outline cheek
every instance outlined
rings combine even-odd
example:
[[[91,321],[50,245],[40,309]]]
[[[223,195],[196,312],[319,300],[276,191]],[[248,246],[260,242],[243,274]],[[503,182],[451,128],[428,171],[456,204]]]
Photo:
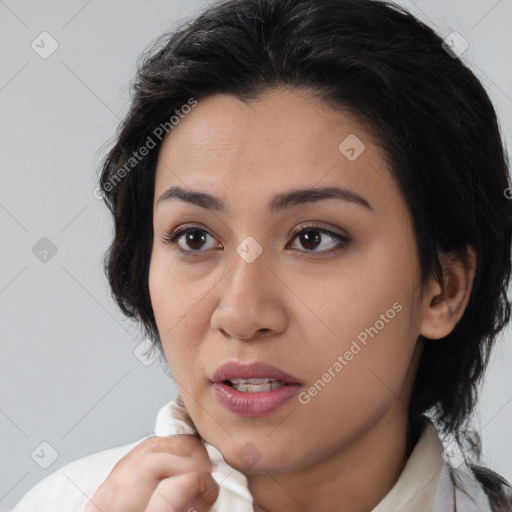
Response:
[[[377,333],[369,329],[369,335],[364,329],[360,331],[367,335],[364,344],[356,336],[340,339],[336,347],[329,347],[329,357],[322,357],[322,366],[316,365],[316,370],[309,380],[309,388],[305,389],[307,396],[302,396],[301,410],[305,420],[304,424],[315,424],[323,432],[346,441],[379,419],[404,392],[407,372],[415,345],[404,337],[405,325],[400,315],[405,314],[403,309]]]
[[[309,373],[311,383],[321,390],[311,402],[332,411],[331,420],[334,428],[337,421],[346,421],[347,410],[354,425],[364,422],[374,415],[378,415],[401,393],[415,345],[412,277],[408,270],[403,270],[404,262],[396,259],[396,254],[372,254],[368,260],[362,258],[336,282],[325,283],[323,295],[315,297],[324,324],[317,322],[315,346],[310,347],[311,353],[317,353],[314,373]],[[309,332],[315,331],[311,323]]]
[[[343,266],[336,275],[324,280],[318,288],[313,302],[309,302],[319,318],[324,319],[332,338],[345,342],[354,338],[375,324],[383,314],[394,323],[394,317],[398,314],[392,305],[397,302],[401,303],[410,291],[407,274],[401,269],[393,254],[386,254],[382,247],[375,246],[353,254],[350,258],[345,260]]]
[[[193,288],[184,278],[179,266],[171,263],[171,259],[164,249],[160,249],[154,248],[149,270],[148,283],[151,303],[163,342],[166,334],[171,335],[182,326],[179,325],[180,318],[185,319],[187,312],[192,310],[197,300],[193,292]]]
[[[164,251],[154,250],[149,270],[148,282],[150,298],[155,319],[165,355],[171,372],[176,379],[184,382],[194,375],[193,369],[199,347],[207,316],[205,311],[206,301],[201,299],[204,295],[204,287],[194,287],[177,266],[168,264]]]
[[[179,319],[183,314],[183,305],[177,299],[179,292],[171,274],[168,269],[158,251],[153,250],[148,279],[148,284],[151,303],[156,323],[168,364],[172,374],[175,374],[174,362],[179,359],[180,346],[172,341],[178,339],[179,335]]]

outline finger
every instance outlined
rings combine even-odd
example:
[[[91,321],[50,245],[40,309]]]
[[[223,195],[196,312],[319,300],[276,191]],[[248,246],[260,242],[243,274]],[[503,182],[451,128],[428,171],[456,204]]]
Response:
[[[164,437],[153,437],[145,441],[138,446],[136,450],[141,456],[150,453],[155,453],[164,452],[184,457],[200,457],[208,458],[208,453],[206,447],[197,436],[193,436],[189,434],[178,434]]]
[[[195,498],[207,489],[207,485],[203,477],[198,473],[187,473],[162,480],[155,490],[144,512],[188,512]]]
[[[214,466],[208,457],[191,456],[186,458],[168,454],[169,453],[154,453],[138,461],[136,473],[132,470],[129,477],[136,485],[143,486],[155,487],[160,480],[182,474],[197,472],[211,472]]]

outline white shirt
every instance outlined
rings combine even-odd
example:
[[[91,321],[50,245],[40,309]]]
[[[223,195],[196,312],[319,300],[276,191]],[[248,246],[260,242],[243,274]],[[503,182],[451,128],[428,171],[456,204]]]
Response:
[[[372,512],[452,512],[492,512],[487,496],[469,468],[464,465],[454,470],[466,492],[453,485],[449,473],[451,466],[442,457],[443,446],[433,423],[429,420],[412,452],[397,482]],[[17,504],[11,512],[82,512],[88,500],[105,480],[117,462],[142,441],[153,436],[146,436],[132,443],[98,452],[76,460],[55,471],[36,484]],[[213,446],[205,444],[213,466],[212,476],[219,485],[219,495],[210,512],[253,512],[252,497],[248,489],[246,476],[226,464],[220,452]],[[175,434],[198,434],[179,397],[161,408],[157,416],[154,436],[167,436]]]

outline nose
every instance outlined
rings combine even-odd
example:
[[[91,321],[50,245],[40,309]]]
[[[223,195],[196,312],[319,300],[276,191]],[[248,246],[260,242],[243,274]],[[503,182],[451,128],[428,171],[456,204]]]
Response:
[[[266,337],[281,333],[286,327],[287,317],[284,304],[286,287],[269,267],[264,250],[254,261],[247,260],[240,256],[237,252],[233,251],[233,264],[231,269],[219,283],[216,288],[219,292],[218,304],[212,315],[211,326],[227,337],[249,340],[262,336]]]

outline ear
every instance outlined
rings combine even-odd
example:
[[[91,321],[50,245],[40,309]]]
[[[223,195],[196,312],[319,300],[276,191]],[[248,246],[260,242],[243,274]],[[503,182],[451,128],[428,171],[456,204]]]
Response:
[[[476,252],[472,246],[466,245],[465,249],[440,254],[440,260],[443,268],[444,286],[444,295],[439,281],[433,279],[429,284],[429,290],[424,298],[422,307],[423,311],[420,327],[420,334],[424,337],[430,339],[438,339],[448,335],[453,329],[462,316],[469,300],[476,270]]]

